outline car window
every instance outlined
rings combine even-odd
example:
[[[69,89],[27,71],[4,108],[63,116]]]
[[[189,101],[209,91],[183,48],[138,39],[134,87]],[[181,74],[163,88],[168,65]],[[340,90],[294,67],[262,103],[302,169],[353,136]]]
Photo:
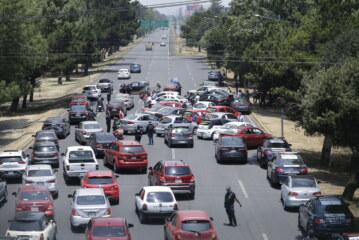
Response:
[[[92,235],[95,237],[103,237],[107,238],[112,237],[121,237],[126,236],[126,232],[124,227],[122,226],[96,226],[93,228]]]
[[[22,157],[20,156],[10,156],[12,157],[8,156],[10,157],[0,157],[0,162],[4,163],[5,162],[18,162],[22,161]]]
[[[226,114],[226,118],[229,119],[234,119],[232,120],[237,119],[237,117],[231,114]]]
[[[171,123],[172,119],[170,118],[166,118],[168,117],[164,118],[161,118],[159,122],[163,124]]]
[[[139,120],[144,121],[149,121],[149,116],[147,115],[146,115],[142,116],[143,117]]]
[[[191,130],[187,127],[176,127],[172,129],[172,133],[187,133]]]
[[[158,119],[154,116],[150,115],[149,118],[150,121],[158,121]]]
[[[93,156],[92,151],[85,151],[79,150],[81,151],[71,151],[69,154],[69,158],[72,159],[78,159],[93,158]]]
[[[252,129],[254,135],[255,134],[262,134],[264,133],[260,130],[255,128]]]
[[[166,167],[165,170],[165,175],[172,176],[180,176],[189,175],[191,174],[190,169],[189,167],[185,166],[180,166],[182,167],[176,166],[174,167]]]
[[[115,136],[112,134],[98,134],[100,135],[95,135],[93,136],[97,138],[97,142],[111,142],[116,140]]]
[[[99,177],[89,177],[87,181],[88,184],[99,185],[103,185],[110,184],[114,183],[113,178],[109,176],[103,176]]]
[[[315,180],[312,178],[292,178],[292,187],[297,187],[302,188],[303,186],[303,188],[307,187],[309,188],[313,188],[317,187]]]
[[[10,222],[9,230],[14,231],[24,231],[28,232],[37,231],[42,231],[41,221],[37,220],[14,220]]]
[[[177,214],[174,214],[170,220],[172,225],[176,227],[177,225],[177,221],[178,219]]]
[[[21,201],[43,201],[48,200],[48,196],[46,192],[44,191],[24,191],[20,192],[20,197],[19,197]]]
[[[30,177],[38,177],[47,176],[51,176],[53,175],[50,169],[35,169],[33,170],[29,170],[27,174]]]
[[[182,123],[190,123],[190,121],[186,118],[182,118]]]
[[[169,192],[162,192],[158,191],[160,192],[150,192],[147,194],[146,201],[150,203],[156,203],[169,202],[173,202],[174,200],[172,194]]]
[[[53,152],[57,151],[57,148],[54,146],[35,146],[34,151],[39,152]]]
[[[188,221],[183,221],[181,225],[181,229],[185,231],[196,232],[201,232],[206,231],[211,229],[211,225],[209,221],[207,220],[186,220]]]
[[[125,153],[142,153],[146,151],[144,149],[143,146],[139,145],[137,146],[123,146],[122,148],[122,152]]]
[[[288,143],[283,140],[279,139],[273,139],[272,141],[272,139],[268,141],[267,140],[266,145],[270,148],[285,148],[289,147]]]
[[[98,205],[105,204],[106,201],[105,200],[104,196],[98,195],[87,195],[83,196],[78,196],[76,201],[77,205]]]
[[[243,138],[235,137],[222,137],[221,140],[222,140],[221,145],[223,146],[232,147],[230,146],[237,147],[244,147],[245,144],[244,143],[242,139]]]

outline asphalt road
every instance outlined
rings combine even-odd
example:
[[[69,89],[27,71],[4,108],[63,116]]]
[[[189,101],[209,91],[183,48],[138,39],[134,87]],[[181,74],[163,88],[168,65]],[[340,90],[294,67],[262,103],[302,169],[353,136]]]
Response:
[[[196,196],[194,200],[189,200],[184,197],[177,197],[180,210],[193,209],[206,210],[214,219],[214,224],[220,239],[229,240],[282,240],[303,239],[297,227],[297,212],[287,212],[283,210],[280,200],[280,190],[271,188],[266,178],[266,172],[258,166],[255,157],[256,151],[250,149],[248,165],[237,165],[231,164],[221,165],[217,164],[214,155],[213,141],[199,140],[195,139],[195,148],[168,148],[163,142],[163,138],[155,137],[153,145],[147,145],[148,141],[147,136],[143,136],[142,142],[149,154],[149,165],[153,166],[158,160],[183,160],[189,163],[196,179]],[[113,70],[103,74],[102,78],[109,78],[115,81],[116,94],[120,84],[135,81],[147,80],[154,86],[158,80],[163,85],[168,82],[171,77],[179,77],[183,86],[182,93],[190,89],[198,88],[199,84],[207,78],[208,67],[200,57],[173,56],[170,43],[164,47],[160,47],[162,33],[166,32],[170,38],[164,41],[174,41],[168,29],[167,31],[155,31],[135,47],[121,60],[113,66]],[[135,193],[139,191],[141,187],[147,185],[147,174],[140,174],[136,172],[121,173],[118,179],[120,186],[120,204],[112,206],[112,215],[126,218],[128,222],[135,225],[131,230],[132,238],[137,239],[156,240],[163,239],[163,222],[155,222],[147,224],[140,224],[134,208]],[[79,182],[75,182],[69,186],[64,183],[61,166],[57,175],[59,191],[59,197],[55,201],[55,219],[58,225],[58,239],[63,240],[67,239],[76,240],[84,239],[84,229],[73,233],[70,227],[70,200],[66,197],[79,187]],[[223,224],[228,222],[224,207],[225,186],[231,186],[244,207],[235,206],[238,224],[236,228],[224,226]],[[0,235],[5,234],[10,219],[14,216],[15,208],[15,198],[9,194],[17,190],[19,183],[12,182],[8,184],[9,196],[8,202],[0,206]],[[132,74],[131,80],[117,80],[117,72],[120,67],[127,67],[132,63],[138,63],[142,65],[142,74]],[[64,140],[60,140],[60,149],[63,153],[68,146],[78,145],[74,139],[74,126],[70,135]],[[153,51],[145,51],[145,45],[147,41],[156,42]],[[141,103],[135,96],[135,108],[130,112],[141,112]],[[105,122],[104,113],[100,113],[98,120],[105,129]],[[246,121],[257,123],[249,116],[245,116]],[[99,159],[100,168],[104,168],[101,159]],[[134,136],[126,136],[126,139],[134,139]]]

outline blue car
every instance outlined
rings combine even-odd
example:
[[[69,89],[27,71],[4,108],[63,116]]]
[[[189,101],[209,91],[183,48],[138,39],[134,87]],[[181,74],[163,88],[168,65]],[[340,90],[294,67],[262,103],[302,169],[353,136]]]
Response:
[[[130,67],[130,73],[141,73],[141,65],[139,64],[131,64]]]

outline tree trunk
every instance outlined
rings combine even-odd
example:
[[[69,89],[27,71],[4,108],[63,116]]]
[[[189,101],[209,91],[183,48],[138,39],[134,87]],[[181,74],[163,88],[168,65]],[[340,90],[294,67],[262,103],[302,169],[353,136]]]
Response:
[[[62,85],[62,73],[58,78],[58,82],[57,80],[58,84],[58,85]]]
[[[67,72],[65,75],[66,79],[66,81],[71,81],[70,76],[69,72],[68,74]]]
[[[348,182],[343,192],[342,197],[347,200],[351,201],[353,198],[355,192],[359,185],[359,171],[358,167],[359,155],[359,150],[358,152],[359,147],[353,147],[352,150],[352,155],[351,160],[350,169],[355,170],[355,171]]]
[[[84,64],[84,76],[88,76],[88,72],[89,66],[87,62]]]
[[[236,93],[238,93],[239,87],[239,83],[238,74],[236,73],[234,73],[234,79],[235,83]]]
[[[10,111],[12,112],[16,112],[18,110],[19,100],[21,98],[17,97],[13,99],[10,107]]]
[[[27,106],[27,95],[26,93],[23,97],[22,105],[22,109],[25,109]]]
[[[36,79],[37,78],[33,77],[30,79],[31,85],[30,91],[29,102],[33,102],[34,98],[34,91],[36,84]]]
[[[198,48],[198,52],[201,52],[201,46],[199,44]]]
[[[324,139],[324,140],[321,153],[320,164],[323,165],[328,165],[330,161],[332,145],[332,142],[330,137],[326,135]]]

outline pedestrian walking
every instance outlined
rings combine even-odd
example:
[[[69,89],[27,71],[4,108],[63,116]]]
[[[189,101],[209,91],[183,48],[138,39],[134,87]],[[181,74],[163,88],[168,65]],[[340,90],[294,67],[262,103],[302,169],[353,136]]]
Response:
[[[237,201],[241,208],[242,206],[240,202],[236,197],[235,193],[233,192],[232,191],[230,187],[228,186],[226,189],[227,193],[226,191],[225,197],[224,206],[229,219],[229,224],[226,224],[224,225],[236,227],[237,225],[236,216],[235,218],[234,202]]]
[[[181,95],[182,87],[180,83],[178,81],[177,85],[177,89],[179,93],[179,95]]]
[[[110,132],[111,128],[111,116],[109,111],[106,111],[106,114],[105,119],[106,117],[107,132]]]
[[[244,122],[245,120],[242,114],[241,113],[238,117],[238,121],[240,122]]]
[[[137,125],[137,128],[135,130],[135,141],[138,141],[140,144],[142,136],[143,132],[142,127],[139,125]]]
[[[158,91],[160,91],[161,87],[160,83],[158,81],[156,85]]]
[[[107,101],[110,102],[111,100],[111,92],[108,92],[107,95]]]
[[[149,123],[146,128],[146,130],[149,140],[149,145],[153,145],[154,144],[153,137],[153,136],[155,132],[155,128],[151,121],[149,121]]]

